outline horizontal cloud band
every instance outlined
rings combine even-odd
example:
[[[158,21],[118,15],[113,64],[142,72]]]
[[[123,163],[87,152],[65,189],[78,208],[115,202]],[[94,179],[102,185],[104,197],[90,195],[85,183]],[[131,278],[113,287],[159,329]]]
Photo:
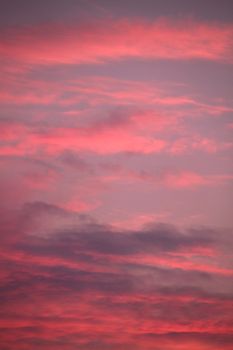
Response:
[[[116,60],[128,58],[145,59],[197,59],[221,61],[232,63],[232,51],[233,29],[232,25],[215,24],[188,20],[180,21],[158,20],[154,22],[150,22],[130,20],[124,20],[90,23],[86,23],[75,25],[65,26],[61,24],[51,24],[34,26],[16,27],[8,28],[3,30],[0,36],[0,52],[2,56],[32,64],[88,63],[100,63],[107,60]]]

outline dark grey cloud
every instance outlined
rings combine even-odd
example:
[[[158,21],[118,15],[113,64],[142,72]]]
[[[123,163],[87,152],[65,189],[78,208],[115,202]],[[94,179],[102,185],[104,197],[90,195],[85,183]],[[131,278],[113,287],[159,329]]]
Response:
[[[58,160],[62,162],[64,164],[69,166],[74,169],[78,170],[85,173],[92,173],[93,171],[93,170],[89,163],[88,163],[76,153],[69,150],[67,150],[63,152],[58,156]]]
[[[177,251],[186,248],[208,247],[214,245],[216,237],[215,231],[205,227],[193,229],[188,229],[185,231],[180,230],[174,226],[166,224],[152,224],[145,226],[145,228],[139,231],[126,230],[120,231],[109,225],[102,224],[96,221],[88,215],[74,213],[51,204],[43,202],[34,202],[25,204],[22,210],[22,216],[26,216],[30,220],[42,215],[56,216],[59,220],[59,217],[66,217],[70,219],[76,219],[76,222],[72,221],[73,227],[61,227],[53,233],[53,241],[60,242],[65,246],[70,244],[80,246],[83,250],[107,254],[122,255],[134,254],[140,252],[162,252]]]

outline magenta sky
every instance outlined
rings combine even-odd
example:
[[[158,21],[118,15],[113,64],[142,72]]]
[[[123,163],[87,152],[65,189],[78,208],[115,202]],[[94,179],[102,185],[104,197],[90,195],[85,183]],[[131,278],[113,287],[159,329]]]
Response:
[[[0,213],[0,278],[0,350],[231,350],[233,345],[232,292],[232,251],[233,247],[232,192],[233,169],[232,164],[233,105],[232,101],[233,63],[233,6],[231,0],[115,0],[29,0],[0,0],[0,46],[1,64],[0,87],[0,188],[1,192]]]

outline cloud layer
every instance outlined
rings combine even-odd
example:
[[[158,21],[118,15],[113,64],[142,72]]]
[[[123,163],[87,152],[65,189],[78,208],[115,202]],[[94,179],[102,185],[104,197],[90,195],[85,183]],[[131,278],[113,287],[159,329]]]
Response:
[[[2,32],[0,40],[0,51],[3,56],[12,58],[16,58],[26,63],[47,64],[53,64],[64,63],[68,64],[89,62],[94,63],[100,63],[106,60],[117,60],[126,58],[165,59],[185,59],[222,60],[232,63],[232,40],[233,30],[231,25],[216,24],[210,24],[203,22],[197,22],[190,20],[184,21],[158,20],[154,22],[147,22],[143,20],[126,20],[111,21],[91,23],[85,23],[77,25],[47,24],[28,27],[14,28],[7,29]]]
[[[1,253],[3,268],[1,294],[2,339],[4,348],[8,349],[16,347],[16,342],[23,337],[25,342],[19,344],[20,348],[29,349],[33,346],[36,350],[42,344],[45,349],[55,346],[70,349],[77,347],[92,349],[100,346],[130,348],[134,346],[145,349],[151,349],[155,343],[170,348],[173,337],[177,337],[184,346],[198,346],[203,349],[213,346],[217,349],[219,338],[230,350],[230,340],[232,329],[230,308],[232,287],[228,277],[233,273],[228,269],[229,260],[221,258],[228,255],[229,232],[216,232],[207,228],[189,229],[182,233],[177,227],[164,224],[151,224],[138,231],[117,231],[112,227],[101,224],[87,216],[77,215],[48,204],[40,202],[26,205],[18,215],[18,224],[25,229],[17,235],[9,228],[4,228],[7,241]],[[5,303],[10,297],[11,303]]]
[[[0,350],[228,350],[232,349],[232,195],[232,88],[233,28],[228,0],[218,1],[154,1],[56,0],[37,2],[12,0],[9,4],[0,1],[0,53],[1,57],[0,92],[0,264]]]

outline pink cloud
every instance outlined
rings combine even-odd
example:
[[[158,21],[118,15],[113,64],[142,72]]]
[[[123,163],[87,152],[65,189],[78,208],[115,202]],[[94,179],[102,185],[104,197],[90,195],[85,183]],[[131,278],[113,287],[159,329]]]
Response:
[[[205,177],[193,172],[180,172],[182,173],[173,174],[171,173],[165,174],[164,181],[169,187],[180,188],[201,186],[208,184],[208,180]]]
[[[51,154],[59,153],[67,149],[71,149],[75,151],[87,151],[102,154],[112,154],[122,152],[148,153],[159,152],[164,149],[166,145],[166,141],[162,139],[153,137],[150,133],[154,129],[146,127],[146,130],[140,130],[140,125],[139,118],[144,118],[144,114],[131,118],[126,115],[123,119],[114,118],[98,122],[86,127],[82,127],[70,128],[66,127],[60,128],[42,129],[17,125],[4,126],[3,134],[7,140],[13,138],[15,130],[19,131],[13,140],[18,146],[7,143],[3,144],[0,151],[1,155],[14,155],[33,154],[39,151],[45,151]],[[146,119],[149,120],[149,125],[158,130],[166,124],[160,117],[146,116]]]
[[[25,132],[25,127],[22,125],[18,123],[1,122],[0,127],[0,134],[1,140],[5,142],[12,141],[16,141],[19,136]]]
[[[207,175],[194,172],[190,171],[182,171],[174,172],[170,171],[172,172],[165,172],[162,177],[162,183],[167,186],[173,188],[194,188],[200,186],[216,186],[227,183],[233,179],[233,175],[229,174],[209,174]]]
[[[0,102],[5,104],[28,105],[38,104],[41,105],[47,105],[55,102],[56,100],[56,95],[54,94],[47,94],[44,92],[40,94],[36,94],[35,92],[22,92],[18,94],[14,94],[13,92],[1,92],[0,95]]]
[[[172,85],[168,84],[167,90],[158,82],[153,82],[134,81],[119,79],[115,79],[108,77],[95,76],[77,79],[67,79],[54,82],[47,79],[43,81],[38,80],[34,80],[24,74],[20,74],[11,79],[6,74],[0,81],[2,85],[0,89],[0,102],[4,108],[10,108],[17,106],[24,108],[35,105],[44,107],[49,106],[54,109],[49,114],[56,113],[56,105],[61,108],[60,115],[65,116],[71,116],[77,120],[73,124],[81,120],[84,125],[89,118],[96,114],[96,109],[105,108],[111,108],[116,105],[129,110],[125,111],[127,121],[133,121],[141,127],[157,127],[158,131],[162,127],[167,126],[167,130],[174,131],[182,131],[186,122],[188,113],[190,117],[216,115],[220,115],[233,110],[225,102],[221,106],[214,103],[205,104],[197,99],[186,93],[180,91],[179,95],[174,96],[172,89]],[[40,115],[33,115],[33,121],[45,121],[46,116]],[[85,104],[85,108],[80,108],[80,103]],[[103,109],[98,112],[103,114]]]
[[[118,166],[112,169],[105,169],[105,173],[102,177],[103,182],[125,182],[134,183],[140,181],[144,182],[151,186],[162,186],[175,189],[181,189],[190,188],[190,189],[202,186],[217,186],[227,184],[233,180],[233,174],[202,174],[202,173],[189,170],[181,170],[173,169],[165,170],[162,168],[156,172],[140,171],[135,171],[127,169],[128,168]]]
[[[102,154],[112,154],[122,152],[148,153],[159,152],[165,148],[166,143],[164,140],[147,137],[122,130],[124,129],[118,130],[111,129],[99,131],[94,130],[62,129],[55,132],[56,133],[38,134],[31,135],[28,139],[28,144],[42,147],[51,154],[60,152],[65,149],[72,149],[76,151],[87,151]]]
[[[232,61],[232,54],[231,50],[233,29],[231,25],[215,24],[187,20],[178,22],[165,20],[158,20],[151,23],[142,21],[120,20],[119,21],[91,23],[76,25],[64,26],[60,24],[46,24],[38,26],[13,27],[3,30],[0,41],[0,51],[3,56],[24,61],[30,63],[42,63],[46,64],[63,63],[77,63],[90,62],[97,63],[106,60],[128,58],[132,57],[137,58],[197,59],[220,60]]]
[[[83,200],[78,199],[80,198],[72,197],[68,201],[62,204],[62,207],[67,210],[79,213],[82,212],[88,212],[100,206],[101,202],[96,200],[88,201],[90,202],[86,202]]]
[[[212,154],[226,150],[231,149],[233,145],[232,142],[220,140],[217,140],[212,138],[197,136],[190,136],[189,138],[183,137],[180,138],[174,141],[171,145],[169,151],[170,152],[175,155],[178,155],[195,151],[199,151],[208,153]]]
[[[233,144],[230,142],[219,142],[215,140],[204,137],[193,141],[192,147],[193,149],[205,151],[209,153],[213,153],[226,149],[232,148]]]
[[[124,230],[125,229],[129,229],[138,230],[142,228],[143,226],[149,222],[162,222],[166,221],[169,216],[169,212],[163,212],[161,213],[146,213],[134,215],[132,215],[120,220],[114,221],[112,223],[113,226]]]

